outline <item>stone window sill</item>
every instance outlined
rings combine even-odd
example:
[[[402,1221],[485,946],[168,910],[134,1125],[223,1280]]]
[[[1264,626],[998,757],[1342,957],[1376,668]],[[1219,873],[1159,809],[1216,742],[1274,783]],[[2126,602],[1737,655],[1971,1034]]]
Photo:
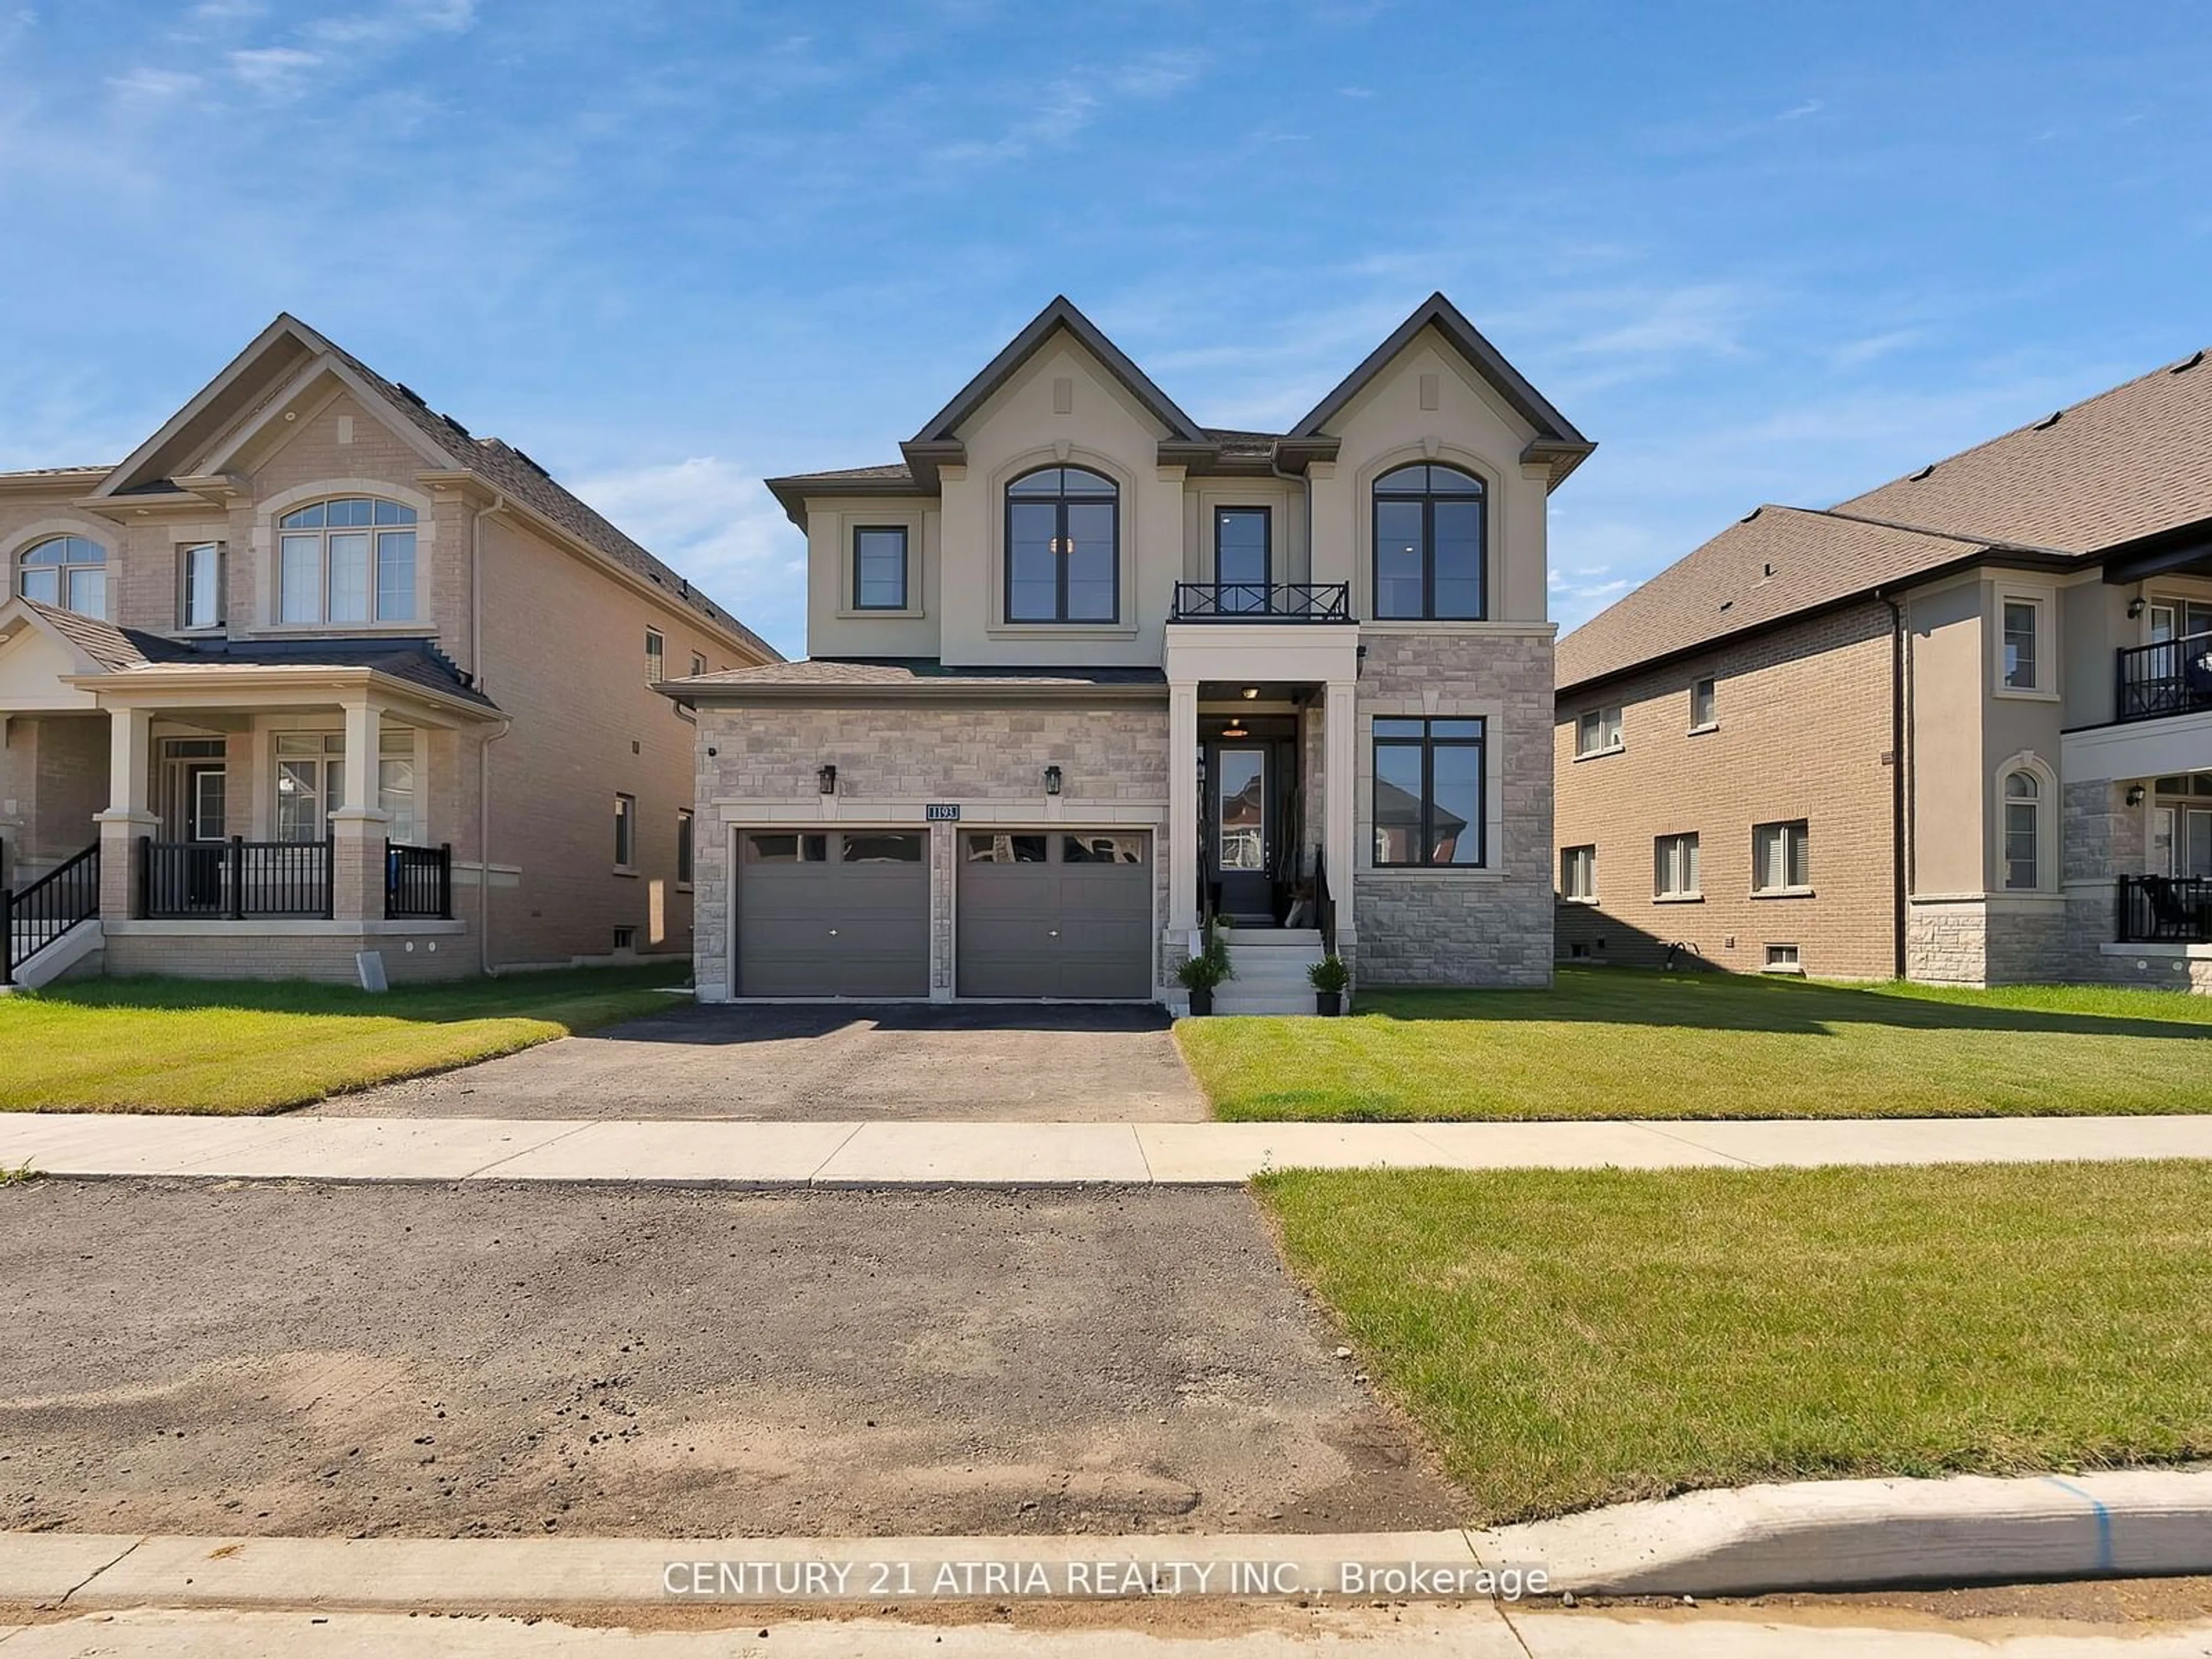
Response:
[[[1804,898],[1815,897],[1815,890],[1809,886],[1794,886],[1751,890],[1749,896],[1752,899],[1761,900]]]
[[[1702,903],[1705,899],[1701,891],[1693,893],[1662,894],[1655,896],[1653,902],[1660,904],[1677,904]]]
[[[1576,763],[1620,754],[1625,751],[1625,744],[1615,744],[1605,748],[1577,752],[1573,758]]]

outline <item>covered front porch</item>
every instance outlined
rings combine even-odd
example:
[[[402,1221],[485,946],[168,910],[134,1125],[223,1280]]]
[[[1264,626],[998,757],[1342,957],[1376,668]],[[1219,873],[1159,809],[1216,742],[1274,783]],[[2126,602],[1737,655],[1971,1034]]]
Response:
[[[453,904],[452,842],[468,824],[471,755],[483,732],[484,714],[378,667],[177,664],[70,675],[67,705],[5,711],[8,768],[0,793],[7,918],[0,981],[20,978],[42,952],[46,977],[63,970],[353,981],[371,969],[362,954],[377,952],[390,979],[452,975],[476,968]]]
[[[1170,623],[1164,661],[1170,684],[1169,939],[1170,950],[1195,951],[1210,925],[1230,926],[1237,976],[1215,1003],[1225,1012],[1267,1012],[1242,1000],[1282,1002],[1281,1012],[1313,1012],[1304,970],[1327,953],[1353,962],[1358,946],[1351,896],[1357,845],[1357,628],[1339,612],[1291,620],[1249,617]]]

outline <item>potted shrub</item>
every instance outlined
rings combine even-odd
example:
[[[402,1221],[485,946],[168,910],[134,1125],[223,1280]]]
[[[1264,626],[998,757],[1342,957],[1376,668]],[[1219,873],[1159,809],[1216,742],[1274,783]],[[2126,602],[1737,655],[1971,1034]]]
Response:
[[[1232,975],[1225,938],[1218,930],[1209,930],[1205,945],[1198,954],[1186,957],[1176,968],[1177,980],[1190,992],[1190,1012],[1194,1017],[1212,1014],[1213,990]]]
[[[1342,1010],[1342,1000],[1349,981],[1348,971],[1341,958],[1332,953],[1309,969],[1309,977],[1316,994],[1316,1013],[1325,1017],[1340,1015]]]

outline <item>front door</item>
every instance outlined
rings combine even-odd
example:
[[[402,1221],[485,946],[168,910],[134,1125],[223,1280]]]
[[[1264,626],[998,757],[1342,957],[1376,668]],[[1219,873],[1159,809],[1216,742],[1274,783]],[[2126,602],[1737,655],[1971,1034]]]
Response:
[[[1224,915],[1272,921],[1273,897],[1269,869],[1273,830],[1268,748],[1260,745],[1244,746],[1222,743],[1215,750],[1212,773],[1213,863],[1220,886],[1219,908]]]

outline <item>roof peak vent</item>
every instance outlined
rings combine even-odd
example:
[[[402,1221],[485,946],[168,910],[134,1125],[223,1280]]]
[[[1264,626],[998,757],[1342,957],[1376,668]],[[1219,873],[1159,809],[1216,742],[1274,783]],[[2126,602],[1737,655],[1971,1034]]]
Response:
[[[2063,410],[2055,411],[2044,420],[2033,423],[2032,429],[2045,430],[2055,426],[2060,421]]]
[[[2179,374],[2197,367],[2203,362],[2206,355],[2204,349],[2199,349],[2189,357],[2171,368],[2169,373]]]
[[[1936,468],[1936,465],[1931,463],[1925,465],[1917,471],[1909,475],[1909,481],[1923,481],[1931,476]]]

